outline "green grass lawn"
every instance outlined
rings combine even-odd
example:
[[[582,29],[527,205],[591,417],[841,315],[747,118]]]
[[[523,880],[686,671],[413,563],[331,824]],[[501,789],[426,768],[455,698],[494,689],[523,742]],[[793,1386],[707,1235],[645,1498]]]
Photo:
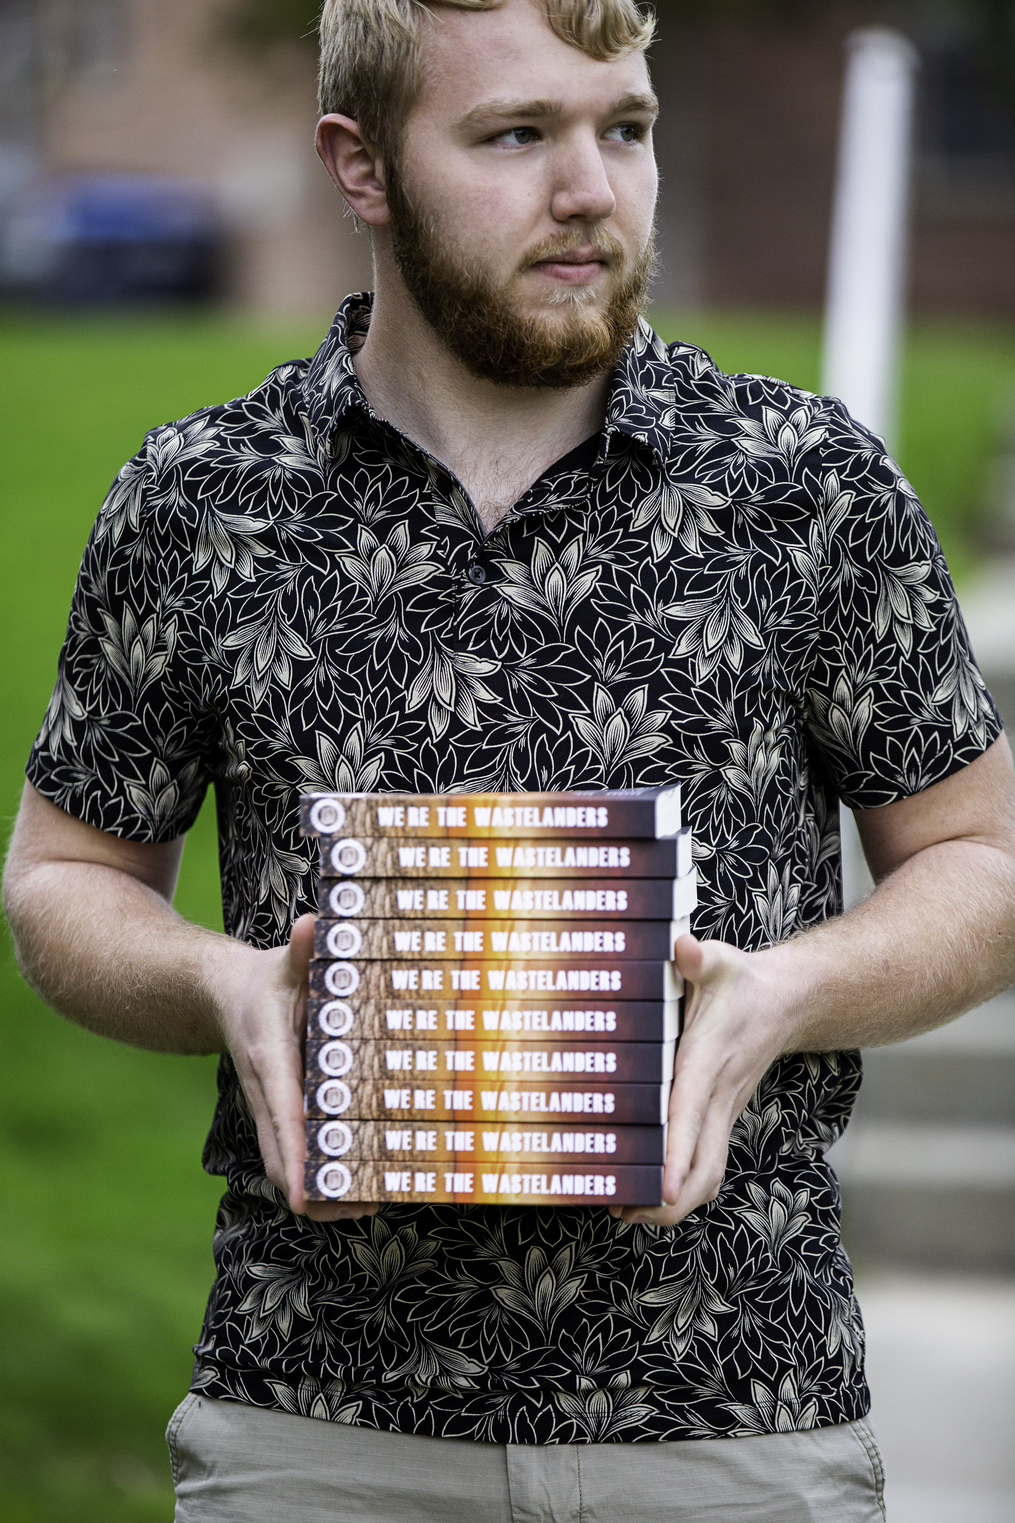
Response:
[[[71,1027],[43,1007],[19,980],[7,946],[0,961],[0,1008],[5,1060],[0,1068],[0,1383],[1,1523],[169,1523],[172,1498],[162,1434],[168,1415],[187,1387],[190,1358],[212,1272],[210,1234],[220,1183],[201,1174],[198,1156],[214,1098],[212,1061],[164,1058],[120,1048]],[[81,549],[106,486],[148,427],[249,388],[277,361],[314,350],[324,326],[270,332],[221,317],[74,320],[67,323],[12,315],[0,321],[0,618],[4,722],[0,730],[0,813],[10,822],[17,807],[23,763],[48,695]],[[917,328],[908,348],[900,457],[925,501],[956,571],[967,573],[976,562],[976,522],[1000,410],[1015,389],[1015,334],[986,327],[942,325]],[[819,325],[808,318],[697,315],[659,323],[665,333],[701,342],[725,368],[767,372],[812,388],[817,384]],[[188,842],[178,906],[206,925],[220,924],[213,819],[207,806]]]
[[[193,1344],[213,1272],[209,1241],[221,1184],[200,1171],[200,1151],[214,1098],[214,1060],[168,1058],[117,1047],[70,1026],[44,1007],[20,981],[4,941],[0,977],[4,1061],[0,1068],[0,1221],[0,1518],[5,1523],[151,1523],[172,1518],[173,1499],[162,1433],[169,1414],[187,1389]],[[0,643],[3,653],[3,723],[0,727],[0,812],[10,822],[21,790],[23,764],[52,682],[80,554],[95,512],[113,475],[150,426],[250,388],[281,358],[314,350],[317,330],[267,334],[220,319],[75,322],[68,326],[14,319],[0,325]],[[188,843],[177,906],[191,918],[220,927],[213,809],[207,805]]]

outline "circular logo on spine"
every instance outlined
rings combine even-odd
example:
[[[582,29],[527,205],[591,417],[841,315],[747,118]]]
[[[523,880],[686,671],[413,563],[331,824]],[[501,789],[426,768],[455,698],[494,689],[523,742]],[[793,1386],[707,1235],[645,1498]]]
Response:
[[[354,1023],[354,1012],[348,1004],[340,1001],[332,1001],[322,1007],[318,1015],[318,1024],[324,1036],[339,1037],[346,1035],[351,1029]]]
[[[329,895],[329,904],[333,913],[340,916],[353,916],[359,914],[365,902],[365,892],[359,884],[350,882],[344,882],[334,885]]]
[[[349,1108],[352,1098],[350,1089],[343,1079],[328,1079],[318,1087],[316,1098],[318,1106],[328,1115],[339,1115],[343,1113]]]
[[[325,798],[317,801],[312,807],[310,813],[311,828],[319,834],[328,835],[333,834],[344,826],[346,817],[345,807],[337,800],[332,798]]]
[[[322,1072],[337,1077],[345,1075],[353,1064],[353,1052],[345,1042],[336,1041],[327,1043],[318,1053],[318,1065]]]
[[[357,955],[361,948],[363,939],[362,934],[356,926],[351,924],[339,924],[331,927],[327,934],[326,943],[329,952],[336,957],[349,957]]]
[[[352,965],[345,962],[338,962],[329,966],[325,974],[325,983],[330,993],[339,996],[348,996],[355,992],[359,985],[360,980],[358,970]]]
[[[330,856],[332,865],[337,872],[348,875],[359,872],[366,862],[366,850],[360,841],[349,838],[338,841],[331,849]]]
[[[348,1152],[353,1145],[353,1135],[348,1124],[342,1121],[330,1120],[321,1125],[316,1140],[321,1151],[331,1157],[339,1157]]]
[[[328,1198],[339,1198],[348,1192],[352,1183],[352,1177],[350,1171],[346,1165],[338,1162],[332,1162],[324,1165],[319,1169],[316,1178],[317,1186],[322,1195]]]

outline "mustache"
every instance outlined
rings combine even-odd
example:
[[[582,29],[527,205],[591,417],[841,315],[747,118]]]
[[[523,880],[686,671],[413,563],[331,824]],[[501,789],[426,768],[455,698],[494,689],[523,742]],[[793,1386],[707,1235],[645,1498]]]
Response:
[[[603,228],[575,229],[568,233],[549,236],[528,249],[522,259],[520,268],[523,272],[538,263],[589,249],[602,258],[607,267],[624,263],[625,251],[619,240]]]

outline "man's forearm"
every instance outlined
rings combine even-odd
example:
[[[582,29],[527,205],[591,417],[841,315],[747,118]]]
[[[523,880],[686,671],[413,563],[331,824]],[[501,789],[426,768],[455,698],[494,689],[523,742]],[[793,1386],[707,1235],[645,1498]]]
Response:
[[[242,944],[183,920],[159,894],[125,872],[99,864],[61,861],[37,864],[7,881],[5,898],[19,965],[26,979],[47,1003],[79,1024],[105,1036],[151,1050],[178,1053],[209,1053],[223,1047],[215,989],[227,978],[235,961],[252,955]]]
[[[765,976],[789,994],[788,1016],[794,1028],[785,1050],[817,1051],[887,1044],[937,1026],[1015,983],[1015,862],[1007,852],[978,842],[957,839],[930,846],[901,865],[853,912],[758,955]]]
[[[47,1002],[78,1023],[98,1033],[150,1050],[180,1053],[228,1052],[233,1060],[254,1121],[267,1175],[288,1197],[293,1208],[323,1219],[371,1213],[377,1207],[352,1203],[306,1203],[303,1192],[302,1040],[308,967],[313,943],[313,917],[298,919],[287,946],[264,952],[186,922],[169,905],[179,861],[180,844],[136,849],[64,818],[28,791],[4,878],[5,903],[23,973]],[[82,843],[95,854],[117,852],[124,868],[59,854]],[[39,851],[39,823],[49,826],[51,854]]]
[[[852,912],[755,954],[688,936],[678,940],[675,959],[689,987],[670,1100],[663,1207],[610,1208],[628,1220],[671,1225],[716,1196],[722,1187],[732,1127],[773,1062],[786,1053],[840,1050],[896,1041],[941,1024],[1015,982],[1015,794],[1011,753],[1003,736],[987,752],[959,772],[924,791],[857,818],[865,850],[880,884],[869,899]]]
[[[62,810],[26,783],[4,874],[4,903],[23,973],[48,1003],[79,1023],[103,1035],[157,1051],[184,1053],[229,1052],[256,1129],[267,1178],[287,1195],[292,1209],[325,1221],[374,1213],[376,1204],[306,1201],[304,1194],[303,1038],[309,965],[313,949],[313,916],[297,918],[286,946],[264,952],[187,923],[171,909],[183,848],[183,838],[161,843],[137,842],[102,831]]]

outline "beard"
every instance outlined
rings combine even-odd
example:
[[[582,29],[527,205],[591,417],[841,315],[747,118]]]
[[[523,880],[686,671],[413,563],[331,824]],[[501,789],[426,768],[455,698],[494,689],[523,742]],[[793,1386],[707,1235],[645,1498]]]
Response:
[[[598,294],[587,287],[562,285],[547,301],[548,312],[533,314],[519,313],[506,287],[496,285],[482,266],[469,265],[439,237],[434,222],[415,205],[396,166],[390,166],[386,191],[390,217],[392,252],[403,280],[418,309],[446,348],[474,376],[507,387],[574,389],[613,369],[636,328],[656,264],[653,234],[630,265],[621,243],[603,228],[585,227],[546,240],[528,250],[519,268],[521,272],[540,261],[591,247],[603,258],[615,281],[602,306]]]

